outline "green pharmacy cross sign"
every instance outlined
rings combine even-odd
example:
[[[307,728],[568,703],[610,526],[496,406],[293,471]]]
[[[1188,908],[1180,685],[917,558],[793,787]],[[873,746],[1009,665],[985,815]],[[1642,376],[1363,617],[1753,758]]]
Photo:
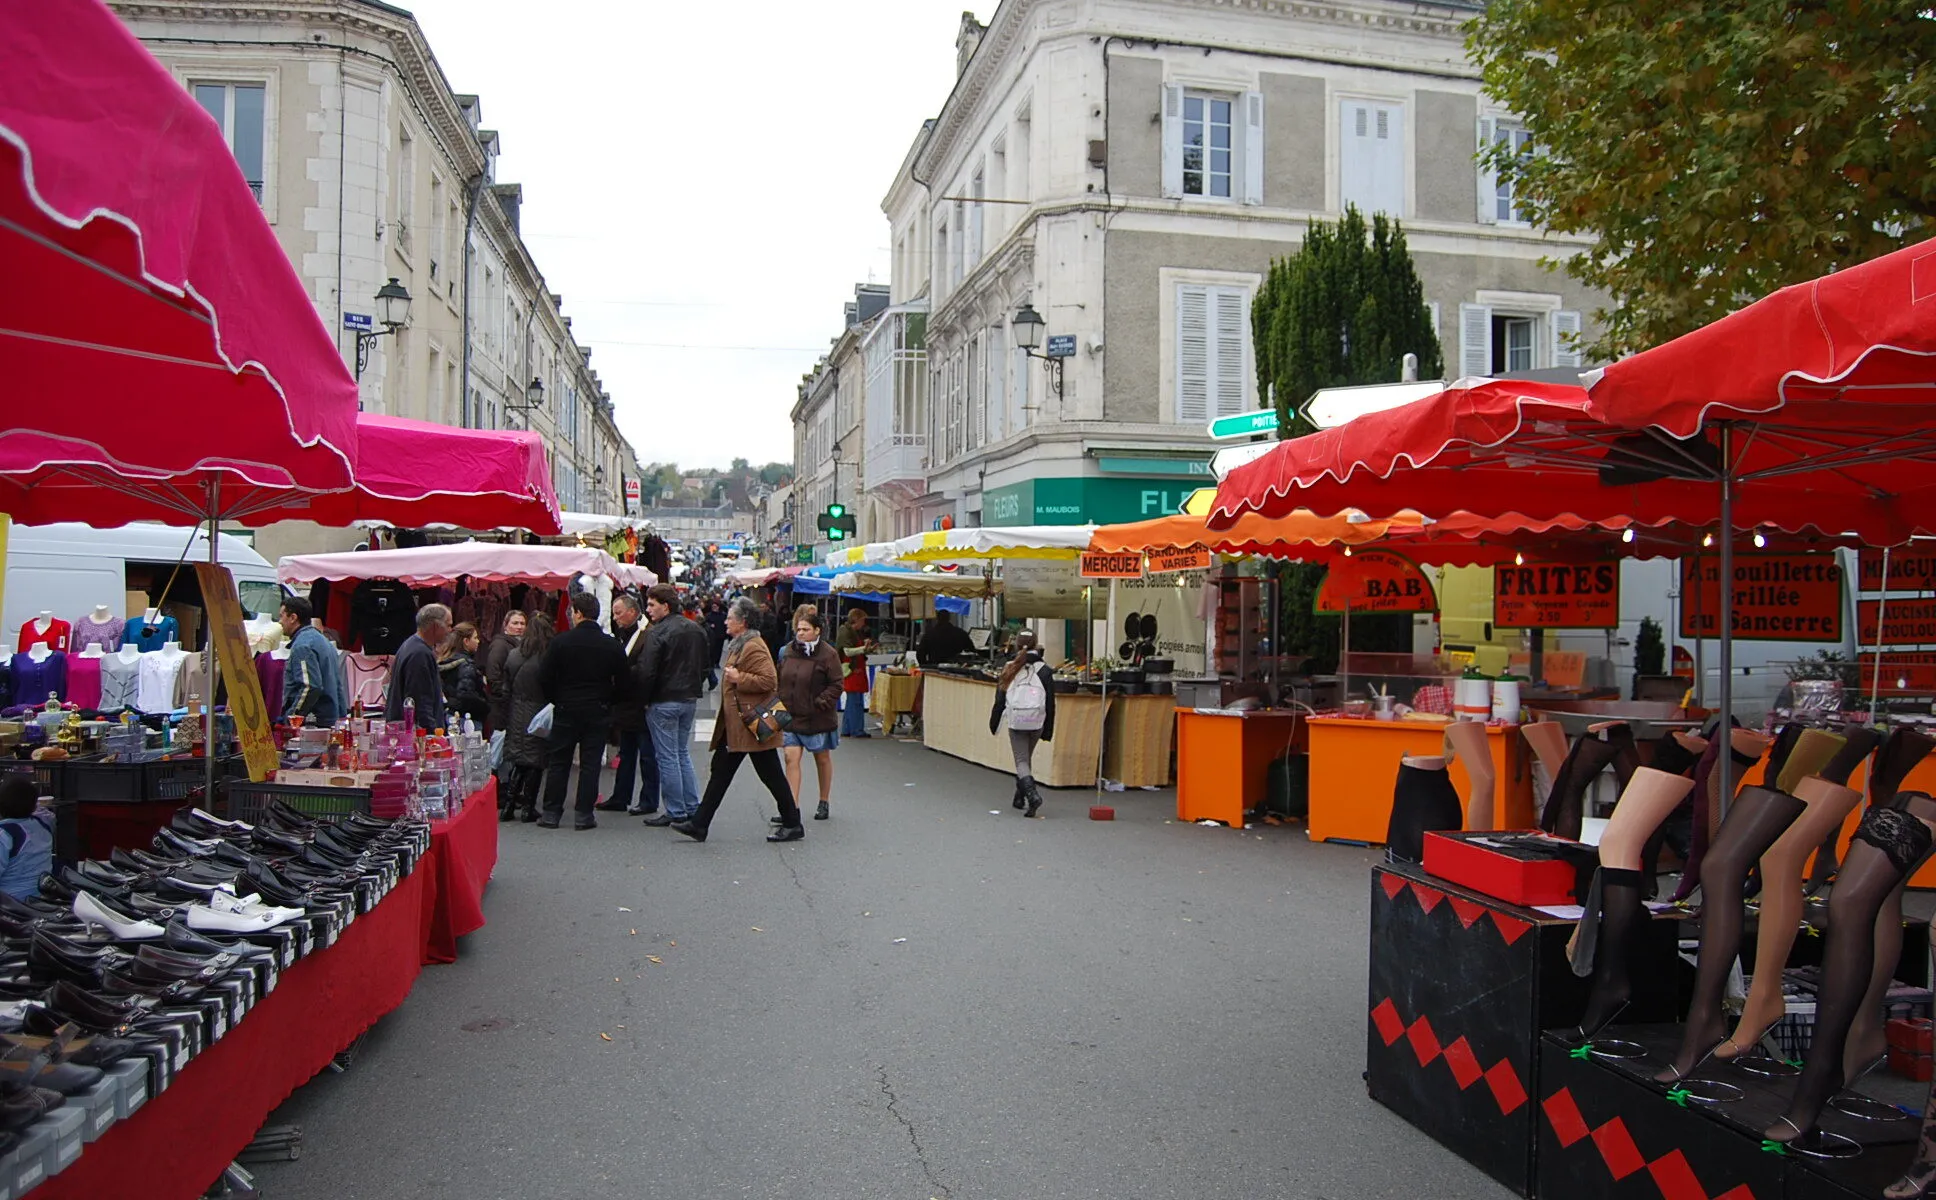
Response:
[[[1262,435],[1275,435],[1278,430],[1278,418],[1274,409],[1263,409],[1221,417],[1212,421],[1208,428],[1209,435],[1218,440],[1244,438]]]

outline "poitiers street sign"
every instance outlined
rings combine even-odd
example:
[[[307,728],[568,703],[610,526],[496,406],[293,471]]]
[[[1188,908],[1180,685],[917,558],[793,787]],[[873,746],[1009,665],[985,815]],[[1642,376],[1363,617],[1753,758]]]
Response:
[[[1276,435],[1278,428],[1277,413],[1271,408],[1220,417],[1212,421],[1208,428],[1209,435],[1216,439],[1231,439],[1265,435]]]

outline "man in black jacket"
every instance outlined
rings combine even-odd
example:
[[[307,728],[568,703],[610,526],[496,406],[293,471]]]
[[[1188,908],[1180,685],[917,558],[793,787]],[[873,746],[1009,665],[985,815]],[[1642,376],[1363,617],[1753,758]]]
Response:
[[[405,700],[413,701],[415,725],[418,730],[427,732],[446,727],[446,710],[436,650],[450,633],[451,612],[441,604],[428,604],[415,612],[416,634],[404,640],[393,659],[386,692],[385,721],[403,720]]]
[[[647,702],[639,669],[644,657],[647,629],[641,619],[640,602],[634,594],[626,592],[614,596],[613,606],[617,640],[627,656],[628,672],[614,704],[612,721],[619,752],[612,796],[598,805],[600,811],[624,811],[636,814],[656,814],[659,809],[659,781],[657,761],[646,719]]]
[[[557,828],[561,822],[564,800],[575,750],[579,768],[574,829],[596,828],[594,813],[612,704],[629,666],[621,645],[600,627],[598,598],[585,592],[571,597],[572,629],[554,638],[539,664],[539,685],[545,700],[553,706],[553,725],[547,748],[547,777],[541,828]]]
[[[703,693],[707,673],[709,640],[703,627],[680,614],[677,589],[661,583],[648,590],[646,605],[651,624],[647,632],[639,674],[648,704],[647,721],[658,762],[663,811],[645,819],[647,825],[664,826],[689,819],[698,811],[699,795],[696,774],[690,753],[697,701]]]

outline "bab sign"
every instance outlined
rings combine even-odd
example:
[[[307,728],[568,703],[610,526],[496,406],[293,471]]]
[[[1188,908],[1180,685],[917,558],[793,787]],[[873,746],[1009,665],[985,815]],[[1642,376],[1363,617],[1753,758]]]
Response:
[[[1619,567],[1617,563],[1571,564],[1529,562],[1521,565],[1494,566],[1494,625],[1503,628],[1550,628],[1554,629],[1615,628],[1619,625]]]
[[[1386,550],[1361,550],[1331,567],[1316,596],[1314,611],[1321,614],[1414,612],[1430,612],[1436,609],[1436,594],[1431,582],[1416,564],[1402,555]]]
[[[1734,597],[1733,636],[1745,640],[1838,642],[1843,638],[1843,572],[1834,552],[1815,554],[1737,554],[1734,559]],[[1681,559],[1681,638],[1717,638],[1721,603],[1719,562],[1715,556],[1688,558]]]

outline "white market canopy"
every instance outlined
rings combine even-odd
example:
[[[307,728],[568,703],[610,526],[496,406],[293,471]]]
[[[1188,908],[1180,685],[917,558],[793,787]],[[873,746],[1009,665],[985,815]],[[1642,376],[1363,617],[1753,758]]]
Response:
[[[833,550],[824,557],[829,566],[879,565],[890,562],[913,563],[937,563],[999,559],[1074,559],[1088,548],[1095,525],[1052,526],[1039,525],[1002,527],[990,526],[924,532],[894,541]]]
[[[278,581],[292,587],[324,579],[394,579],[413,586],[441,585],[461,579],[522,582],[551,581],[566,583],[580,575],[609,577],[621,586],[646,587],[658,582],[656,574],[645,568],[621,563],[599,548],[582,546],[517,545],[468,541],[462,543],[387,550],[345,552],[282,557],[277,564]]]
[[[1002,581],[978,575],[885,571],[858,569],[836,575],[829,586],[834,593],[871,593],[888,595],[974,597],[1000,593],[1003,589]]]

